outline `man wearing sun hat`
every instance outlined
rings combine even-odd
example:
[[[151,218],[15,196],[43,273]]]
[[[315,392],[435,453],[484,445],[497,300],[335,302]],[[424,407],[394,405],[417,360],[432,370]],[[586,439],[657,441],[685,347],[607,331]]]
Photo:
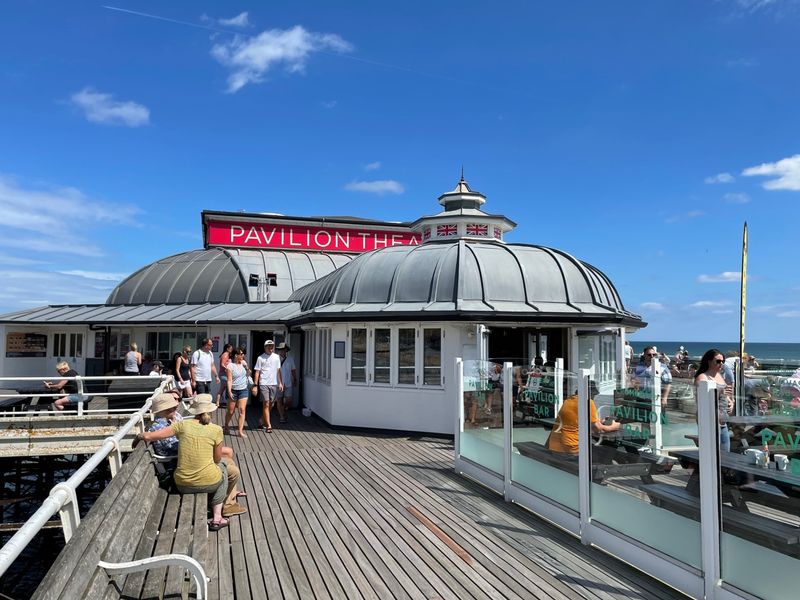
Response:
[[[254,385],[258,387],[262,403],[262,426],[268,433],[272,432],[270,413],[272,406],[277,399],[279,392],[283,392],[283,383],[281,375],[281,360],[274,352],[275,344],[273,340],[267,340],[264,345],[265,351],[257,360],[253,369],[255,373]]]

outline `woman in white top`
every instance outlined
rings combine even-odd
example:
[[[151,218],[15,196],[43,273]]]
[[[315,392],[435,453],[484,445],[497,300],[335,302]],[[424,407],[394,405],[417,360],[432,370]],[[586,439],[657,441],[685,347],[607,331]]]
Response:
[[[126,375],[140,375],[140,368],[142,361],[142,356],[140,352],[138,352],[138,345],[134,342],[130,344],[130,350],[126,353],[124,361],[124,371]]]
[[[723,354],[718,349],[710,349],[703,356],[694,378],[695,386],[702,381],[712,381],[717,384],[717,388],[723,390],[719,400],[718,408],[720,437],[720,450],[730,452],[730,437],[727,423],[727,419],[734,406],[732,392],[732,386],[728,385],[722,374],[723,365],[725,361]]]
[[[249,379],[250,370],[244,359],[244,351],[240,348],[236,348],[232,353],[232,359],[228,361],[226,368],[228,401],[224,428],[228,429],[235,410],[238,410],[238,437],[247,437],[243,430],[246,420],[246,410],[250,389]]]

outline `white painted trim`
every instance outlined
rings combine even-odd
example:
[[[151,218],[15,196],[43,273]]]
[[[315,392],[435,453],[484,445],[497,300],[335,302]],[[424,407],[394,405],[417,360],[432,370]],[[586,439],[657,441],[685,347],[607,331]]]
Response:
[[[111,575],[133,573],[171,565],[182,567],[190,573],[196,584],[196,592],[198,600],[208,599],[208,579],[202,566],[199,562],[190,556],[179,554],[160,555],[135,561],[119,563],[111,563],[103,561],[98,561],[98,567],[105,569]]]
[[[505,362],[503,366],[503,426],[504,432],[503,465],[504,487],[504,498],[507,503],[509,499],[508,493],[511,486],[512,440],[513,410],[513,396],[512,391],[513,371],[514,367],[512,362]]]
[[[499,494],[504,494],[503,487],[503,477],[481,466],[466,458],[459,456],[455,462],[455,471],[459,474],[461,474],[471,478]]]
[[[590,505],[590,486],[591,476],[590,453],[591,436],[590,432],[589,393],[588,389],[590,369],[579,369],[578,394],[579,458],[579,474],[578,479],[581,540],[583,544],[588,544],[585,532],[591,516]]]
[[[705,573],[705,590],[706,598],[713,598],[720,582],[719,489],[720,470],[718,453],[720,436],[717,407],[717,384],[712,381],[705,380],[697,384],[697,406],[698,416],[699,450],[701,526],[701,551],[703,568]]]
[[[539,494],[520,484],[512,482],[507,492],[508,497],[510,501],[551,522],[579,538],[580,526],[580,520],[578,514],[571,510],[558,504],[544,496]]]

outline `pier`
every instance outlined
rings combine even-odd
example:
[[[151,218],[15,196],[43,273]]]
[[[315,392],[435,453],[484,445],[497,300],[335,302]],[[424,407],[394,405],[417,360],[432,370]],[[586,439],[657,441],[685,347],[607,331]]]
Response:
[[[168,494],[155,486],[149,493],[160,496],[150,511],[131,516],[118,508],[121,503],[135,506],[142,502],[143,487],[135,494],[121,481],[152,468],[143,445],[127,458],[122,470],[85,518],[37,590],[35,598],[67,598],[84,584],[85,597],[167,598],[195,597],[198,587],[182,566],[165,566],[144,572],[110,575],[93,560],[122,561],[122,547],[139,561],[146,556],[181,554],[196,560],[206,573],[208,598],[517,598],[678,598],[683,596],[638,571],[590,547],[472,481],[455,474],[453,467],[454,443],[448,438],[331,429],[315,418],[297,415],[270,434],[251,430],[247,439],[225,435],[225,443],[234,448],[247,498],[240,499],[249,512],[231,519],[229,528],[209,533],[205,526],[205,498]],[[126,523],[115,530],[100,525],[114,511]]]

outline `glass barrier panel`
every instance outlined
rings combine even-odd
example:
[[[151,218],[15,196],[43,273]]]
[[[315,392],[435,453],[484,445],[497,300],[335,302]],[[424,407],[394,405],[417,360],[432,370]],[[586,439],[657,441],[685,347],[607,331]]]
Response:
[[[743,393],[728,403],[724,396],[719,399],[721,410],[721,418],[727,421],[728,443],[720,442],[720,555],[722,580],[740,589],[764,599],[782,598],[796,594],[800,570],[800,369],[790,377],[763,375],[745,372]]]
[[[511,474],[511,480],[572,510],[579,510],[578,485],[577,374],[550,367],[520,364],[514,368]]]
[[[683,378],[665,376],[657,370],[635,368],[625,379],[625,384],[614,389],[612,393],[601,393],[594,381],[590,379],[588,385],[591,442],[590,449],[591,482],[590,487],[590,510],[592,520],[607,526],[641,543],[696,568],[701,569],[700,491],[696,446],[698,430],[693,385]]]
[[[490,361],[468,360],[463,362],[463,402],[464,418],[463,429],[460,435],[460,455],[498,474],[503,476],[503,447],[504,441],[503,418],[503,387],[502,364]]]

